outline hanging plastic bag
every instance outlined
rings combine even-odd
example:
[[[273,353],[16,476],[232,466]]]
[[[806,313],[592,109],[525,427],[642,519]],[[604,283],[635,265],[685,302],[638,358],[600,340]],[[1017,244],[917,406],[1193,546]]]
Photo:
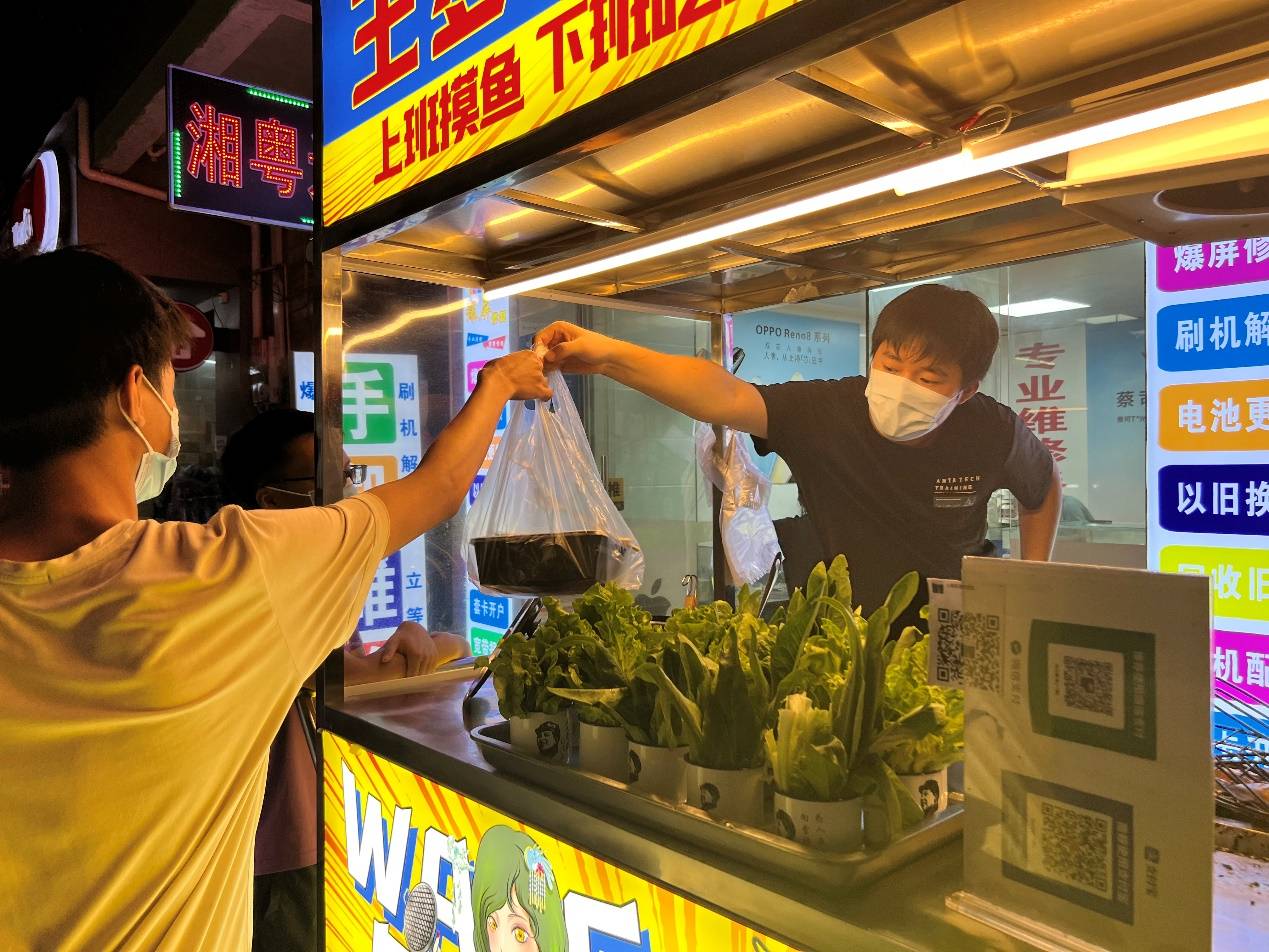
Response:
[[[754,584],[768,575],[780,547],[768,507],[771,482],[754,464],[746,446],[738,433],[724,428],[724,450],[717,453],[714,427],[697,423],[695,435],[698,462],[709,481],[721,491],[720,524],[723,546],[732,578],[739,584]]]
[[[642,583],[645,560],[636,539],[606,493],[572,396],[561,374],[554,373],[548,378],[555,396],[549,401],[517,401],[484,483],[467,517],[466,548],[469,579],[485,593],[574,596],[596,583],[614,582],[627,589],[638,589]]]

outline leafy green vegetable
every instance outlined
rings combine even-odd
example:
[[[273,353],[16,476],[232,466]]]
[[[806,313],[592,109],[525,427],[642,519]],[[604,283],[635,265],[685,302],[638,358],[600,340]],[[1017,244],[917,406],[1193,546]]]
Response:
[[[640,673],[654,681],[678,711],[686,731],[690,759],[698,765],[715,769],[744,769],[760,765],[763,752],[763,734],[770,698],[770,685],[766,666],[762,660],[761,638],[770,631],[766,624],[751,614],[719,613],[720,629],[704,633],[710,652],[703,652],[694,639],[679,628],[676,652],[682,669],[683,685],[674,684],[663,667],[648,664]]]
[[[927,684],[929,640],[914,628],[908,628],[896,644],[892,660],[886,671],[884,718],[895,723],[907,712],[927,707],[942,713],[944,722],[938,730],[926,736],[897,743],[883,754],[885,761],[896,773],[909,775],[936,772],[963,757],[965,713],[963,692],[955,689],[945,689]]]
[[[914,662],[905,643],[902,653],[888,639],[893,620],[903,613],[916,595],[919,581],[915,572],[896,581],[885,602],[865,619],[852,605],[847,563],[840,557],[829,567],[817,566],[808,582],[805,598],[795,591],[773,649],[772,674],[783,671],[775,693],[777,712],[775,729],[767,731],[764,739],[778,788],[787,795],[811,800],[844,799],[869,793],[879,798],[893,831],[920,820],[921,810],[904,786],[888,759],[938,736],[948,721],[945,707],[913,692],[903,696],[886,691],[890,681],[907,683]],[[889,669],[897,661],[909,665],[902,675],[890,676]]]
[[[778,716],[777,729],[765,731],[764,740],[777,788],[786,795],[800,799],[824,802],[849,799],[847,753],[841,741],[833,732],[830,714],[827,710],[816,708],[805,694],[794,694],[789,696]]]

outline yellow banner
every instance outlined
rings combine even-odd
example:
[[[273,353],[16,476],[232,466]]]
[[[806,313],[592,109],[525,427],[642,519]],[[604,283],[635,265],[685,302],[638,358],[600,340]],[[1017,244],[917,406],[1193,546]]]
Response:
[[[330,952],[408,952],[411,929],[417,944],[426,937],[431,908],[440,952],[793,952],[787,946],[433,782],[412,773],[330,733],[324,731],[325,867],[326,949]]]
[[[418,91],[414,91],[323,147],[323,221],[328,225],[370,207],[414,185],[540,127],[585,104],[793,6],[798,0],[619,0],[589,3],[560,0]]]
[[[1193,574],[1204,574],[1210,576],[1213,612],[1217,616],[1264,621],[1269,621],[1269,552],[1262,548],[1217,547],[1170,545],[1163,548],[1160,554],[1160,571]]]

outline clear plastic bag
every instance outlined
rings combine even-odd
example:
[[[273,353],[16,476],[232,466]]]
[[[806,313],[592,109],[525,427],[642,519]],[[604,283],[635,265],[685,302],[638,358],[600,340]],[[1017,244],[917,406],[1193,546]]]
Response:
[[[517,595],[576,595],[597,583],[614,582],[627,589],[638,589],[643,581],[644,558],[636,539],[606,493],[576,407],[561,374],[555,372],[548,377],[554,394],[550,401],[517,401],[484,483],[468,515],[465,541],[469,579],[484,592]]]
[[[732,579],[739,584],[754,584],[768,575],[780,547],[768,506],[771,482],[755,465],[744,442],[736,432],[724,429],[724,450],[717,452],[714,428],[697,423],[695,436],[698,462],[709,481],[721,491],[720,527],[724,550]]]

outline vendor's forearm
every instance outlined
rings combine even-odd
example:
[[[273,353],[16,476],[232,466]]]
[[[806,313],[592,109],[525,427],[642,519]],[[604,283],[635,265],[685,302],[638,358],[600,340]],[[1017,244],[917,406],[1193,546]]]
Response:
[[[615,349],[615,353],[604,369],[606,375],[696,420],[730,427],[761,437],[766,437],[767,422],[765,404],[753,385],[734,376],[718,364],[700,358],[663,354],[622,341]]]
[[[1055,467],[1050,487],[1041,505],[1033,510],[1022,509],[1019,520],[1020,542],[1020,552],[1022,560],[1041,561],[1048,561],[1051,557],[1061,510],[1062,491],[1060,477]]]

